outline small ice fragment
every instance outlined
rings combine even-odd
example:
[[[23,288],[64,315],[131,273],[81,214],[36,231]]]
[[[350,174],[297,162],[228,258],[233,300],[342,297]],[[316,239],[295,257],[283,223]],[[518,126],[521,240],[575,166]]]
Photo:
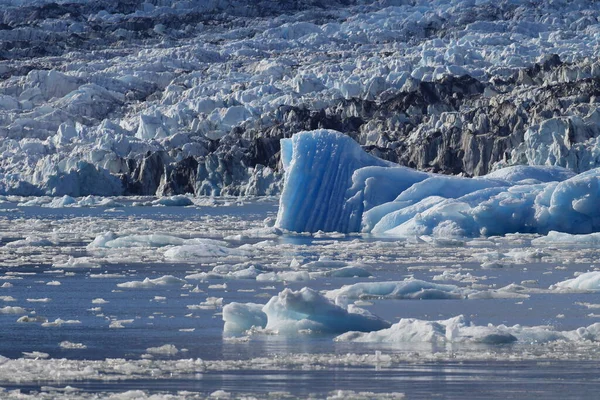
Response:
[[[87,346],[81,343],[77,343],[66,341],[62,341],[59,345],[61,348],[66,349],[85,349],[88,347]]]
[[[165,345],[158,347],[151,347],[146,349],[147,352],[151,354],[170,355],[174,355],[178,353],[179,351],[174,345],[170,344],[165,344]]]

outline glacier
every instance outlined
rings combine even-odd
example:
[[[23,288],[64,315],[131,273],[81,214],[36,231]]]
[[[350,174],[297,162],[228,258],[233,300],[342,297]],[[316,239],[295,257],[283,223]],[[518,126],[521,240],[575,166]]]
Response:
[[[507,165],[557,165],[580,173],[600,165],[597,91],[600,69],[597,57],[600,41],[597,14],[600,6],[594,1],[432,1],[376,0],[249,2],[239,1],[170,0],[147,2],[36,1],[32,3],[10,0],[0,12],[1,28],[0,78],[0,194],[64,196],[113,195],[175,195],[244,196],[280,194],[284,170],[280,141],[306,129],[333,128],[353,138],[373,155],[416,169],[479,177]]]
[[[285,185],[282,192],[276,226],[293,232],[335,231],[344,233],[362,232],[395,237],[425,236],[442,237],[467,237],[499,235],[510,233],[547,233],[553,231],[575,234],[584,234],[600,231],[600,212],[595,205],[600,201],[600,169],[593,169],[576,175],[570,170],[556,166],[515,166],[503,168],[484,176],[473,178],[450,176],[421,172],[384,161],[365,153],[356,142],[341,133],[329,130],[303,131],[288,139],[282,139],[282,153],[285,171]]]

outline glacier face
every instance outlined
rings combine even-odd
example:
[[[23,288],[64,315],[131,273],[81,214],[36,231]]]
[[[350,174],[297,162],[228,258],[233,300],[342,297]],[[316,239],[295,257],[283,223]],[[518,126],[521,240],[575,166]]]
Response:
[[[210,195],[276,194],[281,190],[282,172],[279,140],[304,130],[323,128],[335,129],[354,139],[375,156],[422,170],[455,174],[483,175],[502,166],[518,164],[555,165],[581,172],[598,166],[598,50],[600,43],[597,1],[462,1],[362,0],[251,2],[236,0],[204,1],[43,1],[29,2],[10,0],[0,12],[0,193],[26,195],[173,195],[187,193]]]
[[[286,174],[276,226],[280,228],[298,232],[337,231],[345,233],[362,231],[380,235],[400,237],[427,235],[437,237],[465,237],[499,235],[510,233],[546,233],[556,231],[579,234],[600,231],[600,212],[596,206],[600,200],[600,169],[593,169],[576,175],[571,171],[562,167],[538,166],[515,166],[502,169],[485,176],[474,178],[455,177],[417,171],[379,160],[363,152],[357,143],[337,132],[324,130],[300,132],[283,143]]]

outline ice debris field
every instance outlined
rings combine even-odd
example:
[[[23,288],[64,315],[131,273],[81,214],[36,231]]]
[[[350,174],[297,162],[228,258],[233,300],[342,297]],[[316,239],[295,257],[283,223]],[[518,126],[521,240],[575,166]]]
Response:
[[[502,399],[503,390],[489,392],[487,380],[500,376],[517,392],[526,392],[543,381],[559,397],[567,394],[559,383],[566,379],[577,385],[591,378],[600,352],[600,318],[597,234],[518,233],[495,236],[378,235],[366,232],[292,232],[281,225],[287,186],[281,199],[191,198],[191,205],[161,205],[151,198],[111,198],[111,203],[80,197],[59,204],[51,198],[4,197],[0,206],[2,274],[0,278],[1,394],[9,398],[87,398],[117,393],[125,399],[171,394],[175,398],[203,398],[211,396],[304,397],[376,398],[410,396],[426,399],[432,392],[448,392],[451,379],[457,398],[472,390]],[[334,144],[341,136],[323,131],[297,135],[298,142],[324,135]],[[527,172],[525,179],[562,175],[555,170]],[[292,156],[287,174],[300,161]],[[561,375],[566,367],[576,372],[571,377]],[[243,383],[252,375],[253,389]],[[498,178],[502,189],[513,187]],[[516,370],[526,381],[513,379]],[[436,179],[431,175],[417,175],[423,179]],[[595,388],[583,385],[583,394]],[[385,165],[382,169],[408,170]],[[526,183],[527,187],[549,184]],[[289,379],[300,372],[302,379]]]
[[[600,3],[594,1],[458,0],[204,1],[5,1],[0,15],[0,399],[93,399],[308,398],[349,399],[410,398],[597,398],[597,365],[600,354],[600,141],[600,63]]]

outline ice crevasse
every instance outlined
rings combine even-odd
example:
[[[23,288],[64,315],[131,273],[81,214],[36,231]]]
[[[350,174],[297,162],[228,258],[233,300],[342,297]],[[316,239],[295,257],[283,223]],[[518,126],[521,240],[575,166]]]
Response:
[[[285,184],[281,197],[276,226],[290,231],[303,232],[329,231],[348,232],[369,232],[375,234],[401,237],[419,235],[430,235],[442,237],[463,236],[498,235],[509,233],[535,233],[546,234],[551,231],[579,234],[600,231],[600,169],[593,169],[577,175],[568,169],[552,166],[514,166],[501,169],[482,177],[470,178],[442,175],[417,171],[382,160],[368,154],[351,138],[333,130],[304,131],[282,141],[282,159],[285,171]]]

